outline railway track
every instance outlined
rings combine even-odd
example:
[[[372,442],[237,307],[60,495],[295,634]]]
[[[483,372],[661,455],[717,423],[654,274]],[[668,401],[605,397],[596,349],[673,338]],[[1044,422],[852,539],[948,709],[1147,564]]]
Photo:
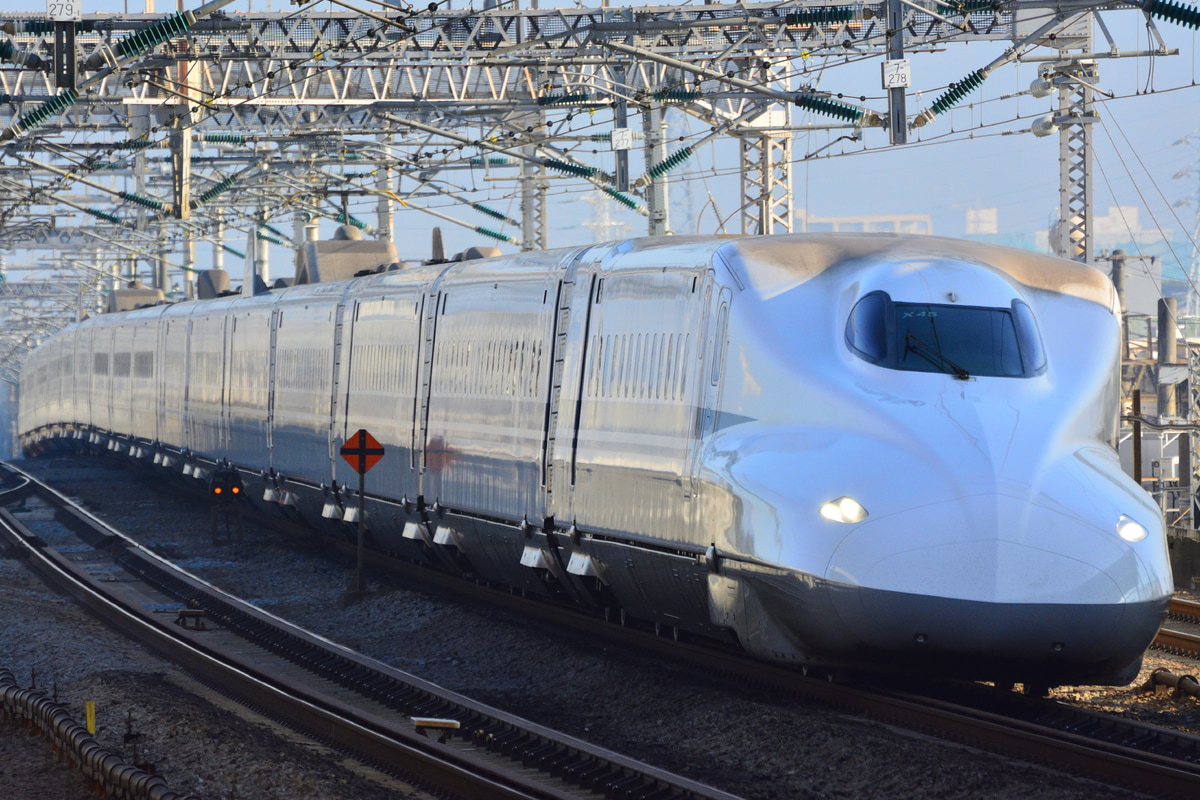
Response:
[[[1154,647],[1172,653],[1193,658],[1200,658],[1200,635],[1170,627],[1164,626],[1159,632],[1154,642]],[[1171,603],[1167,624],[1176,623],[1200,624],[1200,603],[1178,598],[1174,598]]]
[[[407,582],[509,610],[561,631],[570,630],[588,639],[600,639],[647,652],[708,674],[721,673],[742,685],[757,685],[779,695],[813,701],[1056,768],[1163,796],[1194,797],[1200,790],[1200,737],[974,684],[907,684],[899,687],[857,682],[850,676],[804,677],[796,671],[746,659],[736,650],[675,640],[648,626],[614,624],[550,602],[525,600],[504,590],[466,581],[378,553],[367,554],[372,567],[393,572]],[[312,531],[271,517],[258,519],[290,534],[314,535]],[[326,545],[353,553],[350,545],[325,537]]]
[[[791,669],[749,659],[733,648],[676,640],[668,631],[649,624],[619,624],[581,612],[576,606],[532,599],[436,571],[369,550],[366,561],[374,568],[391,572],[408,584],[477,601],[491,608],[499,608],[537,621],[558,631],[571,630],[590,640],[604,639],[620,646],[638,649],[706,674],[722,674],[733,685],[759,686],[777,695],[839,708],[894,724],[1141,791],[1189,799],[1200,795],[1200,736],[977,684],[904,682],[903,688],[862,681],[854,676],[808,676]],[[356,550],[348,543],[264,514],[256,519],[294,536],[320,536],[327,545],[352,558]]]
[[[271,717],[288,723],[339,749],[449,796],[562,800],[594,797],[662,800],[734,800],[733,796],[493,709],[365,657],[279,619],[226,594],[151,553],[30,475],[7,466],[13,478],[0,503],[31,493],[54,510],[55,519],[87,546],[58,550],[49,547],[6,508],[0,508],[0,537],[49,584],[74,598],[97,617],[185,668],[205,683]],[[111,578],[118,569],[126,573],[119,581]]]

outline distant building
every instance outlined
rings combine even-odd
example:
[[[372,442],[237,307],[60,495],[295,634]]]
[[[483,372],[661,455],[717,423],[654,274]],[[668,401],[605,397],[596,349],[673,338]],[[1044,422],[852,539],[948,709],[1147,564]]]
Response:
[[[998,208],[966,209],[966,228],[965,232],[967,236],[998,235]]]
[[[1162,296],[1162,261],[1156,256],[1134,256],[1127,253],[1125,259],[1125,313],[1132,315],[1140,315],[1157,316],[1158,301]],[[1096,266],[1111,278],[1113,262],[1107,251],[1095,260]]]
[[[1109,207],[1107,214],[1095,215],[1092,221],[1091,240],[1097,266],[1106,271],[1111,270],[1105,257],[1113,250],[1123,250],[1127,255],[1127,308],[1130,313],[1155,313],[1157,299],[1165,294],[1174,295],[1185,277],[1178,256],[1188,254],[1173,251],[1174,231],[1141,227],[1140,208],[1133,206]],[[1054,253],[1051,244],[1058,221],[1048,231],[999,233],[998,210],[994,208],[966,209],[966,239],[1021,248],[1049,254]],[[1150,310],[1146,310],[1147,298],[1152,291]]]
[[[806,209],[796,209],[793,214],[793,232],[886,232],[933,235],[932,217],[927,214],[863,215],[821,217],[814,215],[809,215]]]

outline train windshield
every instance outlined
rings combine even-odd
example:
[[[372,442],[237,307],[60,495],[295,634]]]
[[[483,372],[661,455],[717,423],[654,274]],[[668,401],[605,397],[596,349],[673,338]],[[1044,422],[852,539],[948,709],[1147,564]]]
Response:
[[[1045,369],[1045,357],[1036,323],[1029,306],[1016,300],[1010,309],[937,304],[894,303],[884,292],[874,292],[860,299],[847,322],[846,337],[850,349],[863,359],[887,368],[907,371],[940,372],[965,380],[973,376],[1004,377],[1032,377]]]

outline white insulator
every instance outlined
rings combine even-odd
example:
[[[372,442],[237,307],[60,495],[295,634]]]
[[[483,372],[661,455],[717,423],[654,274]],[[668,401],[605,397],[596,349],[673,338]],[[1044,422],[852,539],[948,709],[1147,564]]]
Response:
[[[1033,134],[1038,137],[1046,137],[1058,132],[1058,126],[1055,122],[1052,114],[1047,114],[1035,120],[1032,124],[1030,129]]]
[[[1029,91],[1032,96],[1036,98],[1043,98],[1048,96],[1055,91],[1055,87],[1052,82],[1044,78],[1037,78],[1031,82]]]

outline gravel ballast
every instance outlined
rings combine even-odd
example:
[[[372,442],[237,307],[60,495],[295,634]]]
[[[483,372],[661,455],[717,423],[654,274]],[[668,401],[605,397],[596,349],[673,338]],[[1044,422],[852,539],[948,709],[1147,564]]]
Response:
[[[1034,798],[1038,800],[1128,798],[1131,792],[859,718],[719,682],[654,659],[545,629],[517,617],[373,579],[369,597],[345,607],[341,601],[354,565],[287,537],[248,524],[245,541],[213,547],[209,542],[209,508],[173,486],[106,462],[57,459],[22,463],[82,502],[117,528],[226,591],[345,645],[483,702],[747,798]],[[393,780],[359,767],[207,691],[177,669],[116,635],[43,586],[17,560],[0,559],[0,663],[26,682],[34,669],[40,686],[58,685],[59,698],[82,715],[83,700],[97,700],[105,744],[122,751],[129,711],[140,740],[138,759],[153,762],[175,789],[214,798],[374,798],[419,796]],[[1196,703],[1143,693],[1133,687],[1056,691],[1056,697],[1183,728],[1196,728]],[[1139,683],[1155,665],[1194,672],[1194,663],[1151,653]],[[7,792],[0,776],[0,796],[26,797],[16,786]],[[0,727],[0,739],[8,749],[10,730]],[[54,797],[86,797],[65,789]]]

